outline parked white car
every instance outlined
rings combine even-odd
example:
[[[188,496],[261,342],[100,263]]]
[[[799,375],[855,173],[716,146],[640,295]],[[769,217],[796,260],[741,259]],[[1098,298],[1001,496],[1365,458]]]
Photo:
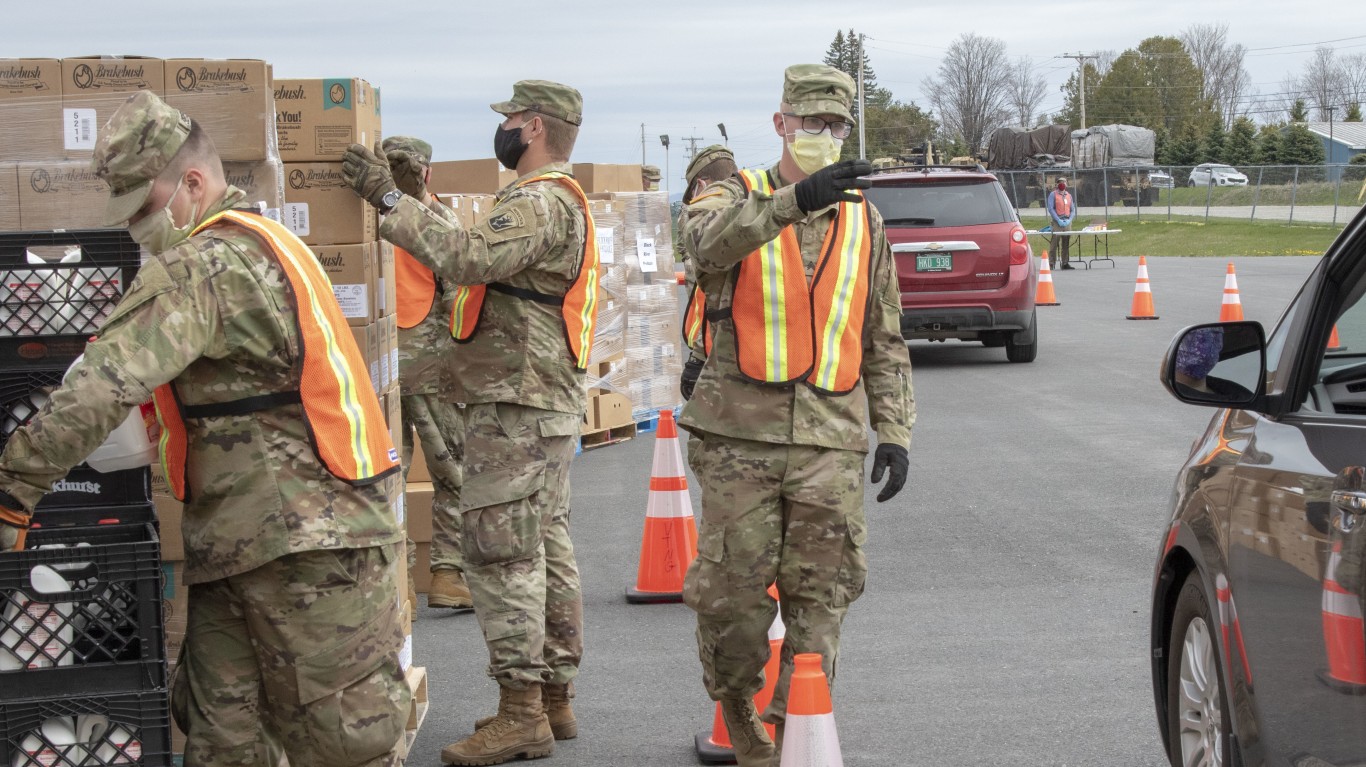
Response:
[[[1247,186],[1248,178],[1233,167],[1228,165],[1212,163],[1206,163],[1197,166],[1191,170],[1188,182],[1189,187],[1214,185],[1219,186]]]
[[[1175,186],[1174,181],[1171,175],[1165,171],[1158,169],[1154,169],[1149,172],[1149,178],[1150,186],[1157,188],[1172,188]]]

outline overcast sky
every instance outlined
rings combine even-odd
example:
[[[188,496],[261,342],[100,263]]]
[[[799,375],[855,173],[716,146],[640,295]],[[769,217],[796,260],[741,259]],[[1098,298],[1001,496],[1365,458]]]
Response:
[[[1278,92],[1288,72],[1298,74],[1318,43],[1328,43],[1343,55],[1366,50],[1366,2],[1332,0],[1299,6],[1279,0],[1185,0],[1050,2],[979,0],[975,2],[702,0],[683,3],[519,0],[479,4],[461,0],[375,3],[346,0],[243,0],[222,4],[152,0],[69,3],[34,0],[8,0],[0,33],[0,57],[108,54],[260,58],[272,62],[277,77],[363,77],[383,90],[384,134],[415,134],[432,142],[438,160],[490,157],[497,118],[487,105],[509,97],[513,80],[535,77],[569,83],[583,92],[585,120],[574,159],[581,162],[640,163],[644,123],[646,161],[666,167],[660,134],[671,135],[669,187],[680,189],[686,136],[700,136],[699,146],[720,141],[717,122],[724,123],[742,166],[775,160],[780,148],[769,120],[780,96],[783,67],[794,63],[819,62],[837,31],[852,28],[869,36],[868,51],[881,84],[902,100],[930,109],[921,87],[953,40],[965,31],[1002,39],[1012,59],[1026,55],[1040,66],[1050,86],[1045,112],[1062,108],[1060,86],[1077,65],[1060,54],[1129,49],[1152,35],[1176,35],[1194,23],[1227,23],[1230,42],[1246,45],[1254,91]]]

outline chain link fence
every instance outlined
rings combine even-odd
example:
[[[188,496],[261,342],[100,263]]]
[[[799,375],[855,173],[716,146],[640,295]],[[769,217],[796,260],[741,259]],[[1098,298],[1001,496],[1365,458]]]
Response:
[[[1060,178],[1066,180],[1078,207],[1087,215],[1104,215],[1107,220],[1154,217],[1175,218],[1238,218],[1269,222],[1342,225],[1351,219],[1361,208],[1366,197],[1366,165],[1341,165],[1309,166],[1193,166],[1156,166],[1149,168],[1047,168],[1013,171],[994,171],[1020,215],[1042,215],[1046,196]]]

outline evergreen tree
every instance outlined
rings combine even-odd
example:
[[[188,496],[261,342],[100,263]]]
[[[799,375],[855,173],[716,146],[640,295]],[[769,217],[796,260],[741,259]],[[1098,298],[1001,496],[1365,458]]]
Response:
[[[1285,131],[1279,155],[1280,163],[1290,165],[1322,165],[1326,159],[1322,141],[1316,136],[1302,123],[1292,123]]]
[[[1064,96],[1065,100],[1063,109],[1053,118],[1054,123],[1065,124],[1074,129],[1081,127],[1080,106],[1080,90],[1078,78],[1078,73],[1074,72],[1060,89]],[[1087,121],[1091,125],[1098,124],[1091,116],[1090,108],[1095,97],[1096,89],[1101,79],[1101,75],[1095,66],[1088,62],[1083,65],[1088,109]]]
[[[1159,164],[1173,166],[1192,166],[1200,162],[1201,142],[1201,134],[1193,123],[1187,123],[1175,131],[1171,139],[1166,142],[1165,149],[1165,156],[1159,157]]]
[[[870,107],[875,104],[885,108],[893,102],[890,91],[880,88],[866,48],[860,53],[860,39],[857,32],[851,28],[846,32],[838,30],[823,59],[823,63],[848,74],[857,84],[859,76],[859,64],[861,59],[863,66],[863,82],[865,101]],[[858,104],[856,99],[852,109],[854,116],[858,118]]]
[[[1348,106],[1345,118],[1345,121],[1352,122],[1360,122],[1363,120],[1361,106],[1358,102],[1351,102]]]
[[[1307,121],[1308,117],[1307,105],[1303,99],[1296,99],[1293,103],[1290,110],[1290,122],[1294,123],[1298,122],[1301,123]]]
[[[1264,125],[1260,130],[1257,137],[1255,158],[1256,164],[1265,165],[1274,165],[1281,164],[1282,126],[1278,125]]]
[[[1200,163],[1218,163],[1223,161],[1227,137],[1221,120],[1213,120],[1201,140],[1198,156]]]
[[[1200,95],[1202,78],[1200,71],[1179,39],[1159,36],[1145,39],[1136,48],[1127,50],[1117,57],[1098,85],[1095,95],[1088,94],[1088,122],[1092,124],[1122,123],[1156,129],[1162,126],[1174,131],[1188,123],[1197,123],[1201,129],[1214,119],[1210,103]]]
[[[1256,128],[1253,122],[1247,117],[1240,117],[1235,120],[1225,140],[1222,161],[1227,164],[1237,166],[1244,166],[1257,164]]]

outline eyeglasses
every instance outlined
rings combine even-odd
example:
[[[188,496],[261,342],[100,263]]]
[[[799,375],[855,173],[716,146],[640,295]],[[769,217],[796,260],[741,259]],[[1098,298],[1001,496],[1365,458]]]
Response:
[[[841,140],[850,137],[854,123],[843,121],[829,121],[817,116],[803,116],[792,113],[782,113],[787,117],[800,118],[802,122],[801,130],[810,134],[819,134],[828,126],[833,137]]]

